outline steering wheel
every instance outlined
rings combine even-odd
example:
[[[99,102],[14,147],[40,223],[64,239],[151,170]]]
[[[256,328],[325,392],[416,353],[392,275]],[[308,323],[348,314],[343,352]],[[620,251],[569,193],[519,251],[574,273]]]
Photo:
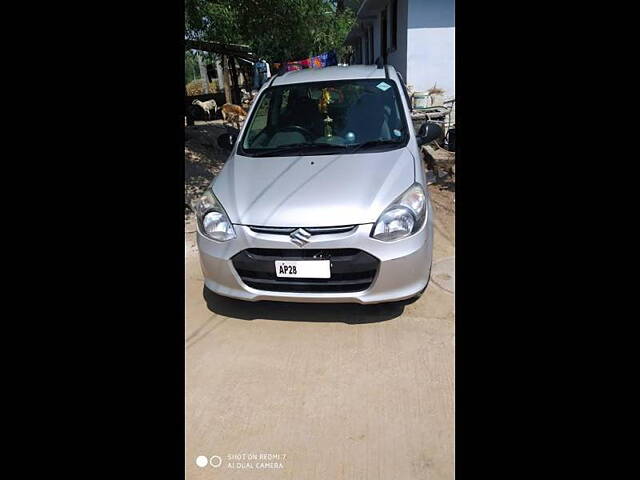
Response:
[[[278,132],[277,133],[289,131],[295,131],[300,133],[304,135],[306,141],[312,141],[314,137],[314,135],[307,129],[303,127],[296,125],[290,125],[278,130]]]

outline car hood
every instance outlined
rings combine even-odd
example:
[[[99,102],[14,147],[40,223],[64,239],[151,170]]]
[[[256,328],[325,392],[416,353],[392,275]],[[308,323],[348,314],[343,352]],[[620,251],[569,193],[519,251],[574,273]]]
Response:
[[[355,154],[273,157],[247,157],[235,155],[229,160],[212,184],[214,192],[234,224],[282,227],[318,227],[373,223],[387,206],[415,181],[414,158],[406,148],[396,150]]]

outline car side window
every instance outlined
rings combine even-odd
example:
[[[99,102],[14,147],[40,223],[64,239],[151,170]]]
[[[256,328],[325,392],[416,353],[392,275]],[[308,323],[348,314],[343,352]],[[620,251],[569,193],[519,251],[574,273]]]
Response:
[[[253,116],[249,132],[250,132],[245,143],[252,144],[263,132],[268,123],[268,119],[272,96],[272,91],[267,91],[263,96],[257,109]],[[258,143],[262,143],[263,139],[259,139]]]

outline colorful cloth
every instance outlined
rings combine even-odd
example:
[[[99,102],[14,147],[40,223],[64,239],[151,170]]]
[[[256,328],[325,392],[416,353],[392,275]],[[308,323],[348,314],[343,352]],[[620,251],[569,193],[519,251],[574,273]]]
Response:
[[[286,62],[286,71],[291,71],[309,68],[323,68],[328,66],[337,65],[337,58],[336,53],[332,51],[298,61]]]
[[[303,69],[302,65],[298,62],[287,62],[286,65],[286,71],[295,71]]]
[[[337,65],[337,57],[335,52],[327,52],[311,58],[312,62],[314,68],[321,68],[329,66]]]

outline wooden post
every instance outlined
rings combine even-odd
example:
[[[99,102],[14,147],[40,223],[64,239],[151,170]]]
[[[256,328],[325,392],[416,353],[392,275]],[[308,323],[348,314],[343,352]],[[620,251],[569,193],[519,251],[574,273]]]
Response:
[[[218,87],[219,91],[224,89],[224,75],[223,70],[220,59],[217,59],[215,65],[216,65],[217,75]]]
[[[204,92],[205,94],[209,94],[209,84],[207,70],[205,65],[200,54],[197,55],[199,65],[200,75],[203,81],[203,85]]]
[[[190,116],[188,111],[186,110],[189,108],[188,103],[190,101],[186,85],[185,86],[185,114],[188,127],[189,126],[193,126],[194,124],[194,119]]]
[[[231,92],[230,80],[229,69],[229,57],[225,55],[223,58],[223,67],[224,87],[225,99],[226,103],[233,103]]]
[[[233,57],[229,57],[229,59],[231,70],[233,83],[232,92],[233,103],[240,106],[241,100],[241,94],[238,82],[238,74],[235,63],[236,63],[236,59]]]

